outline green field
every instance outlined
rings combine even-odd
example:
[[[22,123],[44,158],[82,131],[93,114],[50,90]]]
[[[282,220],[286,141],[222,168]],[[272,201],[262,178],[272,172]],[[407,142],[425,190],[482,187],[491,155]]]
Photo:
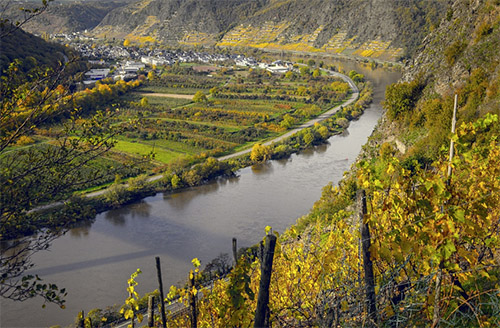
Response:
[[[208,90],[204,88],[199,88],[177,87],[165,87],[159,86],[150,85],[142,87],[138,90],[139,92],[158,93],[173,94],[190,95],[194,95],[197,91],[201,91],[207,93],[208,95]]]
[[[105,106],[114,106],[119,109],[118,115],[113,118],[113,126],[120,130],[115,147],[101,159],[92,163],[104,171],[111,167],[119,167],[118,173],[112,172],[96,184],[104,184],[113,181],[115,174],[125,177],[153,171],[160,171],[167,165],[179,159],[188,166],[209,156],[216,157],[250,147],[255,143],[271,139],[304,122],[349,96],[346,92],[339,92],[334,89],[334,78],[323,76],[316,78],[295,76],[293,80],[287,79],[282,75],[271,75],[264,71],[256,69],[240,72],[235,76],[231,69],[219,72],[212,77],[191,72],[189,64],[163,71],[151,81],[124,84],[120,82],[100,85],[94,90],[86,90],[79,99],[90,110],[97,107],[93,104],[105,96],[111,99]],[[50,126],[38,135],[33,135],[33,140],[50,142],[50,135],[62,127]],[[190,99],[160,96],[159,94],[193,95],[200,90],[208,97],[197,102]],[[149,162],[144,162],[146,157],[154,152],[154,158]],[[136,161],[132,169],[122,164]],[[19,145],[14,151],[26,146]]]
[[[146,95],[138,93],[135,93],[131,95],[134,97],[135,101],[140,101],[143,97],[147,98],[148,104],[152,106],[174,108],[192,103],[192,100],[188,99],[177,98],[160,96]]]
[[[184,153],[170,150],[157,146],[149,144],[137,142],[133,142],[118,140],[114,148],[116,152],[117,151],[135,155],[143,157],[143,156],[147,156],[152,153],[154,154],[154,160],[166,164],[173,160],[181,155],[184,155]]]

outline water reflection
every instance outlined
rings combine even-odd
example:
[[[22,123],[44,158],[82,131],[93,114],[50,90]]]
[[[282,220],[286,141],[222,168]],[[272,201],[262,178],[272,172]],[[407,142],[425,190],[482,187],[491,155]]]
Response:
[[[276,160],[273,162],[279,165],[283,168],[286,167],[287,164],[292,162],[292,158],[290,155],[290,157],[277,160]]]
[[[263,176],[270,175],[274,170],[272,163],[273,162],[264,162],[266,163],[261,163],[252,165],[251,168],[252,173],[253,173],[258,176]]]
[[[196,187],[192,188],[188,188],[184,190],[172,193],[173,192],[169,192],[163,193],[163,200],[167,203],[173,208],[177,210],[181,210],[187,207],[196,197],[216,192],[220,187],[220,180],[227,180],[226,178],[222,178],[215,181],[212,181],[206,184]]]
[[[88,220],[84,221],[81,221],[74,224],[69,231],[69,233],[72,237],[76,238],[80,238],[88,236],[94,220]]]
[[[150,216],[151,206],[148,202],[142,200],[128,206],[105,212],[104,217],[115,226],[124,226],[126,223],[126,218],[129,217],[134,219],[136,218],[145,219]]]

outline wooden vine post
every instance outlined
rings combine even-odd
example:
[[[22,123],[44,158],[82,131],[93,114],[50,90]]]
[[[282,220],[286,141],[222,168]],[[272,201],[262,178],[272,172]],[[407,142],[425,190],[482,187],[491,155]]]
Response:
[[[439,326],[440,318],[440,301],[441,287],[443,276],[443,264],[444,263],[440,262],[436,277],[435,291],[434,304],[433,319],[432,326],[433,328]],[[454,155],[454,141],[452,137],[450,141],[450,146],[449,161],[447,173],[447,184],[449,184],[451,179],[452,171],[452,163]],[[454,101],[454,105],[452,121],[451,130],[452,135],[454,135],[456,130],[456,119],[458,100],[458,96],[459,95],[455,94]]]
[[[85,328],[85,315],[83,309],[78,315],[78,319],[77,328]]]
[[[358,190],[357,195],[357,199],[358,213],[360,225],[361,244],[361,248],[363,260],[363,265],[365,288],[366,305],[368,314],[369,326],[375,326],[377,321],[377,312],[376,303],[375,286],[373,270],[373,264],[371,258],[370,249],[371,239],[369,227],[365,220],[365,215],[367,214],[366,195],[364,190]]]
[[[154,309],[155,305],[154,296],[152,295],[150,295],[148,299],[148,313],[147,311],[148,317],[148,327],[154,327]]]
[[[194,282],[195,278],[193,270],[191,270],[189,274],[188,280],[189,292],[189,315],[191,323],[191,328],[197,328],[197,315],[196,302],[196,298],[195,294],[193,290],[195,288],[195,284]]]
[[[271,279],[273,260],[277,237],[269,233],[266,237],[264,254],[261,267],[261,277],[260,281],[258,298],[254,321],[254,328],[269,327],[269,288]]]
[[[237,254],[237,239],[234,237],[233,236],[232,243],[232,249],[234,261],[235,265],[236,265],[238,261]]]
[[[158,281],[159,285],[160,299],[160,304],[162,323],[162,328],[166,328],[166,320],[165,303],[164,298],[163,287],[161,271],[160,258],[156,256],[156,265]]]

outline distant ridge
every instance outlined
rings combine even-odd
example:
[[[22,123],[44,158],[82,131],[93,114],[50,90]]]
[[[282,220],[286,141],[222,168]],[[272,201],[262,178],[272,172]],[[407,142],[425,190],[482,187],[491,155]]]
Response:
[[[422,1],[404,0],[187,0],[143,0],[111,11],[94,30],[94,34],[103,37],[128,38],[132,39],[147,36],[171,45],[214,45],[234,47],[252,47],[266,49],[291,50],[309,52],[325,52],[393,61],[413,54],[426,34],[437,26],[448,4],[447,0],[426,0]]]

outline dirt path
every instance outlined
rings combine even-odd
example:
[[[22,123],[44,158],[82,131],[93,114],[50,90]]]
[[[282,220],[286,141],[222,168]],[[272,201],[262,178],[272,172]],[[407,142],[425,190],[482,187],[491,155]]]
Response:
[[[173,94],[161,93],[139,93],[139,95],[144,96],[163,97],[174,98],[181,99],[185,99],[192,100],[194,96],[194,95]]]

